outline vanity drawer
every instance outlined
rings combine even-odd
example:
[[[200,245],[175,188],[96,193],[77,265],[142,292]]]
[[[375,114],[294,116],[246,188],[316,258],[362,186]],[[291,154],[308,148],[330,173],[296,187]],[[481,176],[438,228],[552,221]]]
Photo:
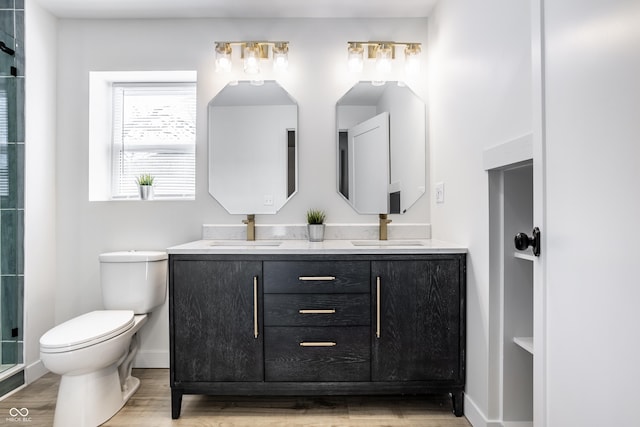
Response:
[[[365,325],[355,327],[265,327],[265,381],[370,381],[370,328]]]
[[[370,292],[370,263],[366,261],[271,261],[263,263],[264,293],[363,293]]]
[[[371,320],[370,303],[371,298],[370,294],[264,294],[264,326],[359,326],[369,325]]]

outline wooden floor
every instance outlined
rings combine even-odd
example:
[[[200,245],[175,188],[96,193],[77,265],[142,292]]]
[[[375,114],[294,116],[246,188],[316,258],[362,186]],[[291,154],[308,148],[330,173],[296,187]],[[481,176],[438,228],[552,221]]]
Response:
[[[172,420],[170,414],[170,397],[169,374],[167,369],[136,369],[133,374],[141,380],[141,387],[122,410],[103,426],[134,427],[188,426],[235,427],[300,427],[393,427],[397,426],[434,427],[471,427],[464,417],[457,418],[452,414],[449,396],[407,397],[329,397],[313,398],[303,397],[235,398],[185,395],[183,399],[181,419]],[[59,376],[48,374],[0,402],[0,425],[52,426]],[[11,408],[27,408],[29,420],[17,422],[8,419]]]

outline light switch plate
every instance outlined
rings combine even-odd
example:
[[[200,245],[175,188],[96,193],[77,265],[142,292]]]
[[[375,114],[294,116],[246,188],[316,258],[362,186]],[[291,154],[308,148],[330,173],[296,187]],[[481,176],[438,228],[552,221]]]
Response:
[[[435,200],[437,204],[443,204],[444,202],[444,184],[443,182],[439,182],[435,184],[434,192],[435,194]]]

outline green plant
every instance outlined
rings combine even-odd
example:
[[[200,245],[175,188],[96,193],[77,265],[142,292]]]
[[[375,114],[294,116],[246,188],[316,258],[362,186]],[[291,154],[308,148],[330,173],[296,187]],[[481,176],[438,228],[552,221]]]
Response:
[[[316,209],[309,209],[306,214],[308,224],[323,224],[324,221],[326,217],[324,211]]]
[[[138,177],[136,178],[136,182],[137,184],[142,186],[146,185],[148,186],[153,185],[153,184],[155,177],[150,174],[146,173],[148,174],[142,174]]]

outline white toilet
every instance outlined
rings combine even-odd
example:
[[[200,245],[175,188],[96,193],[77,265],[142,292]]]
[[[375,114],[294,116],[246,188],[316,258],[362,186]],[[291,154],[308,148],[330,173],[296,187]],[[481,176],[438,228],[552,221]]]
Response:
[[[64,322],[45,333],[40,339],[40,355],[43,365],[54,373],[61,375],[53,426],[97,426],[105,422],[117,413],[139,387],[140,381],[131,375],[133,360],[138,348],[137,332],[147,320],[147,314],[165,302],[167,287],[167,256],[165,252],[147,251],[109,252],[99,255],[104,310],[93,311]]]

